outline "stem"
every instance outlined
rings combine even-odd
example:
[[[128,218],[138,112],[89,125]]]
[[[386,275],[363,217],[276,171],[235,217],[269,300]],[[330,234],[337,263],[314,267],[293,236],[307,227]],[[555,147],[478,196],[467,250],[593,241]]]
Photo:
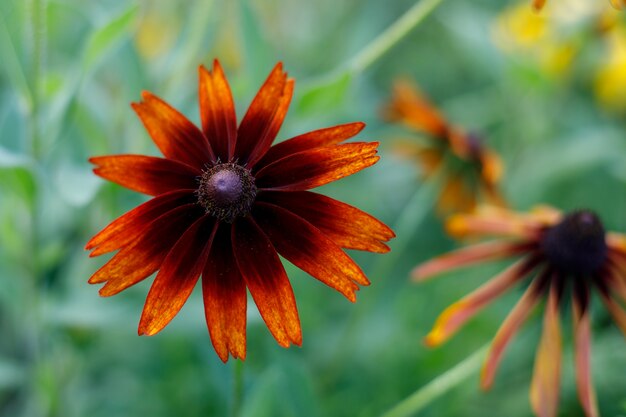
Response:
[[[395,22],[355,56],[349,63],[349,68],[352,73],[360,73],[366,69],[387,52],[399,41],[424,20],[443,0],[423,0],[417,3],[406,12]]]
[[[491,345],[487,344],[473,353],[461,362],[416,391],[387,412],[381,415],[381,417],[406,417],[413,416],[435,400],[440,397],[478,371],[485,355]]]
[[[243,403],[244,394],[243,390],[244,370],[244,364],[242,360],[236,360],[234,364],[233,371],[233,401],[232,408],[231,417],[240,417]]]

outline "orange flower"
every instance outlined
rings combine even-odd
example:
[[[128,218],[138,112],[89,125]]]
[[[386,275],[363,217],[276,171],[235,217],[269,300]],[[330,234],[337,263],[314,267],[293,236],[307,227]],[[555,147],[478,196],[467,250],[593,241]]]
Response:
[[[576,373],[576,379],[579,398],[587,417],[598,416],[596,401],[590,374],[590,307],[591,291],[595,289],[619,327],[626,335],[626,314],[619,301],[626,302],[626,236],[606,232],[599,218],[592,211],[584,210],[563,214],[549,207],[540,207],[527,215],[486,206],[472,215],[455,215],[448,224],[451,233],[460,236],[476,236],[495,235],[506,239],[477,244],[428,261],[413,270],[413,277],[420,281],[449,270],[485,261],[516,256],[522,259],[485,284],[446,309],[439,317],[426,339],[428,345],[435,346],[445,342],[467,321],[493,300],[517,284],[530,282],[524,294],[498,330],[483,368],[481,379],[482,387],[488,389],[492,384],[499,363],[508,344],[542,297],[547,298],[544,316],[543,332],[537,353],[530,391],[530,401],[536,415],[542,417],[557,416],[560,376],[561,348],[561,333],[559,321],[559,308],[567,303],[565,295],[570,288],[573,309]]]
[[[472,210],[479,200],[483,199],[493,204],[504,204],[497,189],[502,173],[502,163],[497,154],[485,147],[481,136],[466,131],[459,127],[450,125],[438,109],[420,92],[418,88],[407,81],[399,81],[395,83],[393,96],[384,110],[384,117],[391,121],[400,122],[412,130],[429,135],[432,139],[428,144],[422,146],[412,142],[401,143],[396,149],[403,154],[412,157],[420,162],[425,177],[429,178],[441,169],[447,155],[452,154],[459,163],[448,167],[448,175],[437,204],[440,212],[447,213]]]
[[[358,209],[308,190],[353,174],[378,162],[377,143],[356,142],[340,144],[362,131],[364,123],[352,123],[313,131],[271,146],[286,115],[292,96],[295,81],[288,78],[280,63],[275,67],[254,99],[238,127],[230,88],[220,65],[216,60],[212,71],[199,67],[199,95],[202,131],[162,100],[148,92],[143,92],[143,102],[131,105],[165,158],[136,155],[91,157],[97,175],[153,198],[115,220],[89,241],[86,247],[93,256],[120,250],[90,278],[89,283],[106,283],[99,292],[103,296],[114,295],[158,271],[147,298],[139,325],[139,334],[154,335],[163,329],[181,309],[201,275],[206,320],[214,348],[221,359],[226,362],[229,356],[244,359],[246,354],[246,310],[248,289],[270,331],[281,346],[300,345],[303,340],[293,291],[278,254],[354,302],[359,285],[370,285],[361,270],[341,248],[383,253],[390,250],[384,243],[395,235],[386,225]]]

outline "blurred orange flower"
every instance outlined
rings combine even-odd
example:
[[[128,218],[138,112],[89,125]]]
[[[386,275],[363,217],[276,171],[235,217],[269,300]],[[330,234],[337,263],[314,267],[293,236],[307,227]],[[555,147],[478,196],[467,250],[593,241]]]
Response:
[[[459,127],[450,125],[441,113],[414,84],[405,80],[395,82],[393,96],[384,109],[384,116],[387,120],[401,123],[415,132],[428,134],[431,140],[424,145],[413,142],[396,142],[396,150],[403,155],[416,159],[420,164],[426,179],[443,169],[448,170],[443,190],[439,196],[437,205],[440,212],[447,213],[472,210],[480,199],[493,204],[504,204],[497,187],[502,175],[502,162],[497,154],[485,146],[482,136],[466,131]],[[443,166],[446,158],[451,153],[459,162],[458,167]]]
[[[280,63],[273,69],[238,126],[231,92],[221,66],[215,61],[212,71],[199,68],[199,95],[202,129],[197,128],[183,115],[151,93],[143,92],[143,101],[132,106],[165,158],[137,155],[104,156],[91,158],[97,175],[153,198],[115,220],[89,241],[86,247],[95,256],[120,250],[90,278],[89,283],[106,283],[99,292],[103,296],[114,295],[158,272],[149,292],[139,324],[139,334],[154,335],[163,329],[182,308],[201,275],[206,320],[214,348],[222,361],[246,357],[246,314],[248,289],[270,331],[281,346],[300,345],[302,340],[300,324],[293,291],[278,254],[354,302],[359,285],[369,285],[369,280],[342,248],[384,253],[390,249],[383,243],[395,236],[389,228],[371,216],[351,206],[308,190],[337,180],[375,164],[378,143],[357,142],[340,144],[362,131],[364,123],[351,123],[313,131],[272,146],[291,101],[295,81],[288,78]]]
[[[626,236],[606,232],[600,219],[592,211],[584,210],[563,214],[555,209],[543,206],[524,214],[493,207],[481,207],[474,214],[453,216],[447,224],[452,235],[482,237],[490,235],[504,238],[473,245],[431,260],[415,268],[412,274],[416,280],[422,281],[446,271],[482,262],[509,257],[522,257],[519,261],[471,293],[449,307],[440,315],[425,341],[429,346],[436,346],[446,341],[467,321],[492,301],[517,284],[530,283],[525,292],[497,332],[482,371],[481,384],[486,390],[492,385],[498,365],[508,344],[543,296],[547,299],[544,315],[543,332],[538,348],[530,391],[530,401],[536,415],[542,417],[555,417],[557,413],[560,380],[561,334],[559,319],[559,308],[567,304],[566,295],[571,293],[573,311],[577,391],[582,407],[588,417],[598,416],[595,394],[592,385],[590,370],[591,331],[590,326],[590,306],[591,292],[595,289],[620,329],[626,334],[626,312],[621,304],[626,301]]]

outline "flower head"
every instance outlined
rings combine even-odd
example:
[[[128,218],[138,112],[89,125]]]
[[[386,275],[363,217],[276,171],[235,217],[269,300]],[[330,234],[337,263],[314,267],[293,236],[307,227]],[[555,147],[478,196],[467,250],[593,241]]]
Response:
[[[482,371],[482,386],[487,389],[492,385],[498,365],[506,347],[541,298],[547,298],[544,315],[543,332],[537,353],[530,393],[531,404],[536,415],[543,417],[557,416],[560,375],[561,335],[558,310],[566,304],[566,294],[571,294],[573,310],[577,389],[580,401],[587,417],[598,416],[595,397],[590,376],[590,293],[595,290],[621,330],[626,334],[626,313],[618,300],[626,303],[626,236],[606,232],[600,218],[590,210],[581,210],[563,214],[551,207],[540,207],[527,214],[516,213],[494,207],[482,207],[473,214],[452,216],[448,224],[451,233],[458,236],[479,237],[494,235],[504,239],[473,245],[429,261],[417,267],[413,272],[414,279],[422,280],[455,268],[506,257],[522,257],[519,261],[474,291],[446,309],[439,317],[426,339],[428,345],[435,346],[445,342],[467,321],[489,303],[517,284],[528,283],[524,294],[505,320],[496,334]]]
[[[143,101],[132,106],[165,158],[137,155],[91,157],[97,175],[153,198],[115,220],[89,241],[87,247],[95,256],[114,251],[119,251],[89,279],[89,283],[106,283],[99,292],[103,296],[114,295],[158,272],[149,292],[139,324],[139,334],[153,335],[162,330],[181,309],[201,275],[206,321],[215,350],[224,362],[230,356],[245,359],[247,287],[270,331],[281,346],[301,345],[302,336],[294,295],[278,254],[354,302],[359,285],[369,285],[369,279],[341,248],[383,253],[390,250],[384,243],[395,235],[389,228],[371,216],[353,207],[309,190],[355,173],[378,162],[377,143],[356,142],[341,144],[364,129],[363,123],[352,123],[313,131],[272,146],[290,105],[294,84],[278,63],[266,80],[238,126],[231,92],[221,66],[215,61],[212,71],[199,67],[199,95],[202,129],[198,128],[165,102],[148,92],[143,92]]]
[[[448,174],[438,201],[438,208],[445,213],[472,210],[480,199],[484,199],[491,203],[502,204],[502,199],[497,189],[502,173],[502,164],[500,158],[485,145],[483,136],[449,124],[440,111],[410,82],[402,80],[395,83],[393,96],[384,110],[385,117],[391,121],[399,122],[415,132],[428,134],[430,140],[425,144],[418,144],[414,142],[404,142],[396,149],[403,154],[411,156],[419,162],[426,178],[432,177],[442,169],[446,169]],[[455,163],[442,166],[450,159]]]

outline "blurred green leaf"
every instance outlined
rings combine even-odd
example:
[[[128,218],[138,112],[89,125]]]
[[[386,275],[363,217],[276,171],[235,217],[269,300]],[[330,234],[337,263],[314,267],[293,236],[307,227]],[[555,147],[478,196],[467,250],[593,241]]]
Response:
[[[111,20],[106,24],[94,32],[87,41],[83,57],[83,71],[87,72],[93,69],[98,62],[105,54],[111,50],[128,34],[130,27],[134,24],[138,8],[137,4],[131,4],[131,6],[115,18]]]
[[[24,371],[22,367],[17,363],[11,361],[0,359],[0,389],[4,389],[13,388],[20,385],[24,379]]]
[[[305,87],[304,91],[298,101],[298,110],[303,113],[324,112],[337,107],[342,103],[348,89],[351,84],[352,78],[351,72],[345,71],[337,75],[333,75],[329,78]]]
[[[5,22],[5,16],[0,12],[0,51],[2,51],[2,59],[0,64],[0,68],[4,67],[8,77],[16,90],[29,107],[32,105],[32,95],[23,66],[21,62],[10,33]]]

